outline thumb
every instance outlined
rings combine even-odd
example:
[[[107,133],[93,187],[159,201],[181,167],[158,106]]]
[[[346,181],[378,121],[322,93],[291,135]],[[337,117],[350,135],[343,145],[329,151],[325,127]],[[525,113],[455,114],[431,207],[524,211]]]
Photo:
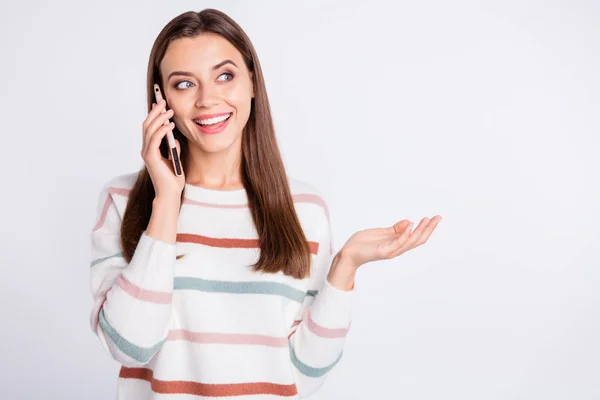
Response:
[[[399,234],[403,233],[406,228],[410,223],[410,221],[408,220],[401,220],[393,225],[390,229],[390,233]]]

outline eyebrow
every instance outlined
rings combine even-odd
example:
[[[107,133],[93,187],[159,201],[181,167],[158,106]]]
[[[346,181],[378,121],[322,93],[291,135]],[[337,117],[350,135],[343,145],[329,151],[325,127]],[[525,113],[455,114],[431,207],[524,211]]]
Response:
[[[212,67],[213,71],[218,69],[223,66],[227,64],[231,64],[235,66],[237,69],[237,65],[231,60],[227,59],[219,63]],[[167,79],[168,81],[172,76],[176,75],[187,76],[191,76],[195,75],[190,72],[184,71],[174,71],[169,74],[169,75]]]

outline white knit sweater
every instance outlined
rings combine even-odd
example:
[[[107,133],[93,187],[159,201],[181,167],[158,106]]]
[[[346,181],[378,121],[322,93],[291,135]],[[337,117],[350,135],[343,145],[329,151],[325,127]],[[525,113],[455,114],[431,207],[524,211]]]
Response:
[[[91,234],[91,290],[94,301],[90,325],[104,347],[122,366],[118,379],[117,398],[125,400],[229,398],[238,400],[247,399],[303,398],[315,392],[323,383],[328,373],[340,360],[351,317],[351,304],[355,290],[345,291],[331,286],[326,278],[333,256],[329,216],[326,203],[314,187],[295,179],[289,179],[296,211],[312,251],[311,276],[301,280],[282,275],[253,272],[249,266],[259,259],[258,237],[250,214],[245,189],[231,191],[213,190],[187,184],[184,191],[185,196],[178,222],[177,242],[170,244],[153,238],[143,232],[130,264],[123,259],[120,241],[120,227],[129,192],[137,177],[137,172],[115,177],[105,184],[99,196],[96,222]]]

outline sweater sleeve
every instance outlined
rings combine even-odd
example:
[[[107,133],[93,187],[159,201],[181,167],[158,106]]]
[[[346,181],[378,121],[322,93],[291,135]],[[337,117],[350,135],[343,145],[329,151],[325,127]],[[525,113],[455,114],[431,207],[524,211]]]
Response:
[[[355,290],[344,291],[334,287],[327,281],[327,275],[330,269],[334,254],[331,244],[331,231],[328,217],[324,214],[319,230],[319,246],[317,254],[313,259],[308,291],[289,336],[289,345],[290,355],[296,376],[296,384],[299,396],[303,398],[312,394],[323,385],[328,373],[341,359],[346,336],[351,323],[351,305]]]
[[[92,329],[99,339],[103,347],[122,365],[133,367],[147,364],[159,350],[166,339],[169,329],[172,316],[172,297],[174,281],[175,245],[152,238],[143,231],[130,263],[123,257],[120,239],[121,218],[114,201],[115,191],[108,182],[101,190],[96,209],[96,222],[91,233],[90,287],[94,302],[90,320]]]

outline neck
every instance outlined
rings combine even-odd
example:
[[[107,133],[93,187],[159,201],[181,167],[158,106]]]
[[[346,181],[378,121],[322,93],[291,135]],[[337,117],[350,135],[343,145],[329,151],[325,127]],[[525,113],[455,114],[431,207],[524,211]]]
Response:
[[[206,152],[199,148],[194,146],[189,146],[189,153],[190,161],[188,170],[186,176],[186,183],[210,189],[228,190],[242,188],[243,186],[241,175],[241,147],[234,144],[228,148],[218,153]]]

